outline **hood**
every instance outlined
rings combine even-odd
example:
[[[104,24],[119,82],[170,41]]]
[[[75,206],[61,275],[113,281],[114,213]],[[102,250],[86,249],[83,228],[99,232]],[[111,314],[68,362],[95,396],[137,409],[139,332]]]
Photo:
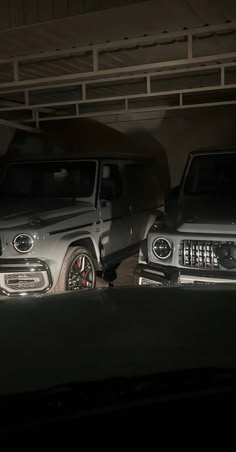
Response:
[[[86,202],[74,202],[70,199],[61,198],[57,199],[47,199],[39,198],[41,199],[29,198],[30,199],[22,198],[8,198],[0,201],[0,228],[9,228],[23,225],[26,226],[32,226],[38,227],[66,219],[94,209],[93,204]]]
[[[236,224],[236,199],[232,197],[203,197],[205,196],[198,197],[190,196],[183,198],[179,205],[179,220],[184,223],[219,224]]]

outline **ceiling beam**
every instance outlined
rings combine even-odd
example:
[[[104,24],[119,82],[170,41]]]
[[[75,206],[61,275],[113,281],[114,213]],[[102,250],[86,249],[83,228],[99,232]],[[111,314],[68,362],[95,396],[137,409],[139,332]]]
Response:
[[[111,77],[100,78],[97,80],[76,81],[72,82],[59,83],[55,83],[37,86],[31,86],[26,89],[24,87],[20,88],[6,89],[0,89],[0,94],[24,93],[24,96],[27,97],[31,93],[38,92],[36,91],[51,90],[73,87],[81,87],[83,91],[86,86],[93,84],[98,84],[112,82],[130,81],[135,79],[138,80],[145,79],[147,75],[147,72],[133,75],[126,75]],[[204,76],[204,71],[210,71],[216,69],[224,69],[236,67],[236,62],[225,62],[223,63],[202,65],[198,65],[191,67],[175,68],[167,70],[163,70],[156,72],[150,72],[149,77],[172,75],[173,77],[177,75],[186,75],[192,72],[202,72]]]
[[[48,109],[78,105],[106,103],[118,101],[137,99],[135,100],[151,99],[161,97],[172,96],[178,94],[202,93],[216,91],[227,91],[232,89],[236,89],[236,83],[225,84],[225,66],[217,66],[218,74],[214,74],[218,77],[218,83],[209,84],[205,83],[205,85],[200,87],[181,89],[173,89],[157,91],[152,89],[152,83],[154,76],[147,74],[141,78],[146,82],[143,85],[145,91],[134,94],[126,95],[112,95],[112,87],[111,90],[111,94],[104,97],[91,98],[87,99],[87,86],[85,82],[84,87],[84,91],[82,99],[80,97],[67,101],[63,101],[36,103],[28,102],[20,105],[6,106],[0,108],[0,112],[31,111],[36,111],[40,114],[52,113]]]
[[[210,102],[191,104],[185,105],[181,105],[162,107],[151,107],[143,108],[127,109],[125,105],[123,110],[113,110],[104,112],[100,112],[84,114],[80,114],[81,118],[89,117],[93,118],[102,117],[109,115],[122,115],[122,116],[131,114],[140,113],[154,112],[182,110],[192,109],[199,108],[206,108],[222,106],[229,106],[236,105],[236,99],[231,101],[226,101]],[[48,118],[40,118],[38,123],[44,122],[65,120],[78,118],[76,111],[75,114],[69,115],[60,116],[56,116]],[[30,120],[25,120],[24,123],[33,122]]]
[[[12,128],[22,130],[33,133],[38,133],[36,134],[42,133],[40,130],[33,127],[28,126],[24,124],[19,123],[14,121],[10,121],[2,119],[0,119],[0,125],[10,127],[8,128]]]
[[[123,74],[136,73],[147,71],[152,71],[191,65],[205,64],[219,61],[236,60],[236,52],[228,52],[214,55],[181,59],[147,64],[142,64],[131,66],[108,69],[80,73],[76,73],[64,75],[50,76],[24,80],[0,83],[0,90],[7,88],[28,87],[41,84],[41,86],[47,83],[61,82],[75,80],[84,80],[87,78],[92,78],[97,79],[101,77],[116,75],[118,76]]]
[[[92,52],[95,48],[97,52],[107,50],[105,51],[116,49],[125,49],[132,46],[140,45],[144,46],[154,42],[159,42],[183,38],[189,36],[191,39],[195,36],[212,34],[213,33],[228,32],[236,30],[236,22],[228,22],[230,23],[225,23],[189,29],[182,30],[174,32],[163,32],[158,34],[114,41],[98,44],[92,44],[88,46],[82,46],[66,49],[62,49],[51,51],[41,52],[29,55],[18,56],[16,59],[12,58],[4,58],[0,59],[0,64],[11,63],[16,60],[19,62],[28,62],[58,57],[74,56],[83,53],[91,51]]]
[[[102,77],[121,76],[124,74],[137,73],[148,71],[162,70],[187,66],[206,64],[236,60],[236,50],[217,54],[214,54],[215,48],[211,51],[209,55],[199,55],[194,58],[194,46],[197,42],[196,37],[212,39],[217,33],[227,33],[236,32],[236,22],[211,26],[207,26],[189,30],[184,30],[171,33],[163,33],[158,35],[135,38],[84,47],[78,47],[74,49],[66,49],[24,56],[18,56],[17,58],[5,59],[0,59],[0,66],[7,64],[5,71],[9,74],[12,72],[12,79],[7,82],[0,83],[0,90],[9,88],[14,89],[22,87],[28,88],[38,85],[43,85],[51,83],[59,83],[82,80],[97,79]],[[174,60],[158,61],[149,64],[138,61],[134,65],[132,57],[128,62],[126,54],[126,64],[119,66],[114,65],[110,68],[101,69],[103,62],[104,53],[111,56],[113,50],[123,51],[132,50],[134,56],[137,48],[149,45],[164,43],[170,47],[175,44],[177,39],[184,41],[185,48],[185,56]],[[68,63],[70,57],[83,55],[85,53],[90,55],[89,68],[86,72],[81,72],[78,64],[78,70],[73,73],[63,74],[56,71],[56,75],[47,75],[47,68],[46,68],[45,76],[42,71],[43,64],[51,61],[55,64],[58,60],[59,68],[62,63],[63,56]],[[27,70],[27,64],[34,64],[35,78],[29,78],[21,71]],[[12,71],[9,70],[8,64],[12,64]]]

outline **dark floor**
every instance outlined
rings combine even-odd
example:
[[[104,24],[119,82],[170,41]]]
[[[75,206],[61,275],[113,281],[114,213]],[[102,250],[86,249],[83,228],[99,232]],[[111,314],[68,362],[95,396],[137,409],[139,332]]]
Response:
[[[123,261],[123,262],[119,267],[117,273],[117,278],[114,282],[114,287],[131,286],[132,286],[134,281],[133,276],[133,270],[137,263],[138,258],[137,256],[133,256]],[[102,279],[98,278],[97,277],[97,282],[96,287],[107,287],[107,285]]]

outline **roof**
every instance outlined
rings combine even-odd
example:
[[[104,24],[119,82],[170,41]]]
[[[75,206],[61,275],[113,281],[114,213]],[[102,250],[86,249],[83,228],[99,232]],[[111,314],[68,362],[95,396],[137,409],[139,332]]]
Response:
[[[103,160],[105,159],[110,161],[115,160],[113,161],[122,160],[139,160],[143,161],[148,159],[143,156],[139,156],[128,154],[117,154],[112,157],[100,153],[94,154],[96,153],[86,154],[82,154],[78,155],[74,154],[63,153],[61,154],[56,154],[46,155],[43,157],[36,156],[32,154],[26,154],[14,157],[16,158],[10,157],[1,158],[1,162],[6,162],[6,164],[16,164],[23,163],[21,164],[40,163],[70,161],[74,162],[83,160]],[[153,159],[153,157],[150,158]]]
[[[192,157],[200,155],[223,154],[236,153],[236,147],[230,147],[228,148],[205,148],[198,150],[193,151],[190,153],[190,157]]]
[[[30,157],[36,159],[43,158],[47,159],[56,158],[107,157],[105,158],[124,157],[140,157],[144,158],[151,157],[158,158],[165,154],[165,150],[155,138],[147,143],[141,137],[137,139],[131,136],[126,135],[110,127],[89,118],[82,118],[84,119],[66,120],[62,121],[59,128],[57,121],[48,123],[44,128],[44,134],[38,135],[23,131],[17,131],[9,147],[8,154],[12,159]]]

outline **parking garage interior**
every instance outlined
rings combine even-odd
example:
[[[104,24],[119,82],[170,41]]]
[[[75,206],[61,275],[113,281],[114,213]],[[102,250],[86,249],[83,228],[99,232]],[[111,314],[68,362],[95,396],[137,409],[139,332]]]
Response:
[[[182,439],[189,419],[199,437],[205,414],[207,430],[215,415],[214,433],[223,430],[224,420],[231,426],[236,391],[235,278],[236,266],[236,175],[236,1],[230,0],[0,0],[0,394],[0,432],[18,440],[21,432],[25,438],[52,438],[55,445],[64,434],[68,445],[75,436],[77,444],[89,423],[86,445],[91,438],[100,443],[95,431],[105,432],[111,448],[110,434],[115,427],[115,438],[124,436],[125,427],[134,425],[133,445],[141,432],[147,432],[145,442],[154,434],[156,441],[163,424],[177,444],[171,425],[177,426],[179,420]]]
[[[15,128],[27,127],[39,130],[51,121],[67,121],[71,118],[93,118],[118,130],[145,140],[155,139],[166,149],[169,161],[173,186],[178,185],[188,153],[194,149],[213,147],[229,147],[235,145],[236,61],[236,14],[234,1],[229,0],[222,2],[185,0],[175,1],[89,1],[5,1],[0,4],[1,19],[0,28],[0,108],[1,136],[0,149],[3,154]]]
[[[17,129],[40,133],[54,124],[55,130],[62,128],[67,121],[91,119],[117,130],[148,147],[162,146],[166,150],[170,171],[172,188],[179,184],[188,155],[191,151],[200,149],[233,147],[236,143],[235,119],[236,105],[236,10],[234,0],[218,1],[171,0],[121,1],[72,0],[68,1],[19,0],[11,1],[5,0],[0,2],[0,126],[1,130],[0,153],[4,156]],[[137,258],[123,264],[118,284],[132,283],[132,270]]]

